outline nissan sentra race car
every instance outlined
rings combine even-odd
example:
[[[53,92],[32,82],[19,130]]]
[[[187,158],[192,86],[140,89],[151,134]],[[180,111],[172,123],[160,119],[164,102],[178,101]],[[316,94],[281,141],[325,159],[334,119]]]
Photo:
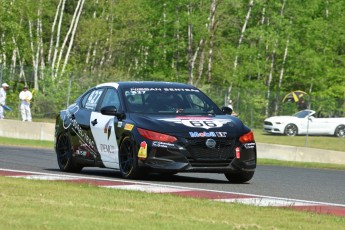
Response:
[[[230,115],[232,111],[229,107],[219,108],[211,99],[198,89],[190,85],[180,83],[158,82],[112,82],[98,85],[88,90],[65,110],[61,111],[56,118],[55,139],[55,149],[57,156],[57,160],[60,170],[68,172],[79,172],[84,167],[104,167],[119,170],[123,178],[132,179],[137,179],[152,172],[156,173],[173,174],[185,172],[223,173],[230,182],[237,183],[243,183],[248,181],[253,177],[256,166],[257,153],[253,132],[236,117]]]

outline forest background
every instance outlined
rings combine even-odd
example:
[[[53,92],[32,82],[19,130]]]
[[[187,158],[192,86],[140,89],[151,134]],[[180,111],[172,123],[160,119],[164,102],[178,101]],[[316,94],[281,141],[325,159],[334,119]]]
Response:
[[[7,104],[15,110],[6,114],[6,118],[19,118],[19,93],[26,84],[33,93],[32,107],[33,117],[53,117],[73,101],[83,92],[96,84],[109,81],[121,81],[144,80],[183,82],[199,87],[220,106],[226,105],[229,99],[233,100],[235,110],[243,121],[252,127],[262,127],[263,119],[268,116],[292,114],[298,110],[294,102],[281,102],[285,95],[292,91],[299,90],[305,91],[309,108],[322,112],[327,116],[345,116],[345,1],[329,0],[178,0],[68,0],[0,0],[0,83],[5,82],[9,84]]]

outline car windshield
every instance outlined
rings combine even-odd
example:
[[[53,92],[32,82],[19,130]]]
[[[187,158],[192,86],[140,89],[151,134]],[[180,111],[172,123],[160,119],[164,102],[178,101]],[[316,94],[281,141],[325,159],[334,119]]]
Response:
[[[128,112],[137,113],[152,113],[159,114],[163,113],[167,114],[171,114],[175,113],[196,115],[199,114],[222,114],[221,110],[220,110],[216,104],[211,101],[208,97],[197,89],[175,88],[128,88],[123,91],[125,99],[126,107]]]
[[[312,112],[307,110],[303,110],[298,112],[292,115],[299,118],[304,118],[308,116],[308,115],[312,113]]]

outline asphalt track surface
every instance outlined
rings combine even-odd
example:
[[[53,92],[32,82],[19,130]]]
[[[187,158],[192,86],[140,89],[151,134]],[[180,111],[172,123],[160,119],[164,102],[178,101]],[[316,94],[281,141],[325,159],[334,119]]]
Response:
[[[175,186],[229,192],[251,194],[263,196],[268,196],[334,204],[345,205],[345,171],[337,170],[313,169],[273,166],[258,166],[253,179],[249,183],[243,184],[230,184],[223,174],[197,173],[181,173],[173,176],[151,175],[142,181],[146,183],[150,183]],[[31,148],[0,146],[0,169],[24,170],[38,172],[58,174],[66,174],[59,171],[54,150],[49,149]],[[89,176],[95,178],[121,179],[120,173],[111,169],[89,168],[85,168],[78,174],[71,174],[69,175]]]

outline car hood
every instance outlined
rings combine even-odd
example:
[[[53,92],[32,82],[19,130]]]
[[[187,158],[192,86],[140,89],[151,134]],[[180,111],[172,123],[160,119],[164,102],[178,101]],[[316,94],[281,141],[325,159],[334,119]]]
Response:
[[[191,137],[237,137],[242,135],[250,131],[249,127],[244,126],[242,122],[237,118],[232,116],[226,115],[207,116],[183,115],[152,115],[134,114],[130,114],[130,117],[136,127],[150,130],[162,133],[166,133],[178,136]]]

